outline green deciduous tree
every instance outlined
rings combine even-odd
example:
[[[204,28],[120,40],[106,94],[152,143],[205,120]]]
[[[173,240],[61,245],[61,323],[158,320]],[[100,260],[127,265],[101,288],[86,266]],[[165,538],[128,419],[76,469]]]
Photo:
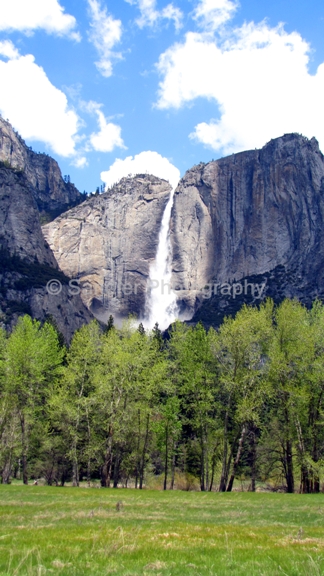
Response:
[[[94,395],[94,385],[95,371],[100,360],[101,346],[101,332],[96,320],[76,331],[73,338],[67,356],[63,376],[50,401],[51,417],[53,429],[57,430],[63,440],[65,455],[72,464],[72,478],[73,486],[79,486],[79,470],[81,462],[86,466],[88,482],[90,479],[92,456],[95,451],[95,439],[92,425],[93,413],[96,409]]]
[[[272,422],[273,428],[276,432],[277,447],[282,465],[288,492],[294,492],[295,487],[294,468],[294,446],[296,439],[299,446],[300,463],[303,469],[305,464],[304,441],[302,426],[307,405],[307,387],[314,357],[314,340],[307,309],[296,301],[285,300],[275,311],[274,320],[273,335],[269,351],[269,377],[272,387]]]
[[[49,385],[58,376],[62,361],[63,352],[59,345],[57,333],[52,325],[46,323],[42,326],[38,321],[32,319],[28,316],[23,316],[18,322],[8,340],[6,348],[6,376],[5,393],[11,396],[20,423],[21,441],[21,455],[23,482],[28,484],[27,457],[33,432],[40,434],[41,426],[48,396]],[[34,439],[37,443],[40,437]]]
[[[200,464],[200,484],[203,491],[208,489],[211,459],[210,450],[215,440],[215,406],[217,391],[217,371],[213,356],[211,352],[210,340],[203,326],[199,324],[193,328],[188,328],[176,322],[171,335],[170,347],[173,379],[176,384],[176,390],[181,399],[181,403],[185,424],[190,427],[199,440]]]
[[[231,491],[240,461],[244,444],[249,428],[253,428],[260,424],[260,412],[267,399],[269,391],[264,377],[265,367],[263,359],[267,343],[271,335],[272,304],[268,302],[259,309],[245,306],[237,313],[235,318],[226,318],[218,333],[214,332],[212,336],[212,350],[218,362],[220,389],[220,396],[221,416],[223,423],[223,445],[222,468],[219,491]]]

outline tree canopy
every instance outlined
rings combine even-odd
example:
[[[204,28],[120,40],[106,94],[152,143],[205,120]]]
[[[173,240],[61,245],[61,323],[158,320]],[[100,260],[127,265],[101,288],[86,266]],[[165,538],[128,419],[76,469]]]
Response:
[[[51,322],[41,324],[27,316],[21,317],[10,335],[0,329],[0,478],[5,484],[15,477],[26,482],[43,477],[48,484],[70,483],[77,487],[81,480],[98,480],[102,487],[132,486],[142,489],[149,478],[160,478],[163,489],[196,485],[202,490],[231,491],[237,479],[244,480],[250,490],[255,490],[258,482],[270,487],[289,491],[318,492],[323,476],[324,442],[324,305],[316,301],[310,311],[296,301],[285,300],[277,307],[269,300],[257,307],[244,306],[234,318],[226,318],[218,330],[176,322],[170,327],[168,339],[164,339],[157,323],[152,331],[146,331],[141,323],[134,329],[132,319],[117,329],[112,316],[105,331],[94,321],[76,332],[67,350]]]

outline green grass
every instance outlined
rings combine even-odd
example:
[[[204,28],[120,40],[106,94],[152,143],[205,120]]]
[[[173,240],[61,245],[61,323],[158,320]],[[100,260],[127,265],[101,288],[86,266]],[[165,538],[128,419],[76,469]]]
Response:
[[[193,576],[218,575],[243,576],[296,575],[319,576],[324,573],[324,495],[301,495],[250,493],[220,493],[140,491],[117,489],[58,488],[37,486],[0,485],[0,575],[94,575]],[[120,510],[115,507],[121,501]]]

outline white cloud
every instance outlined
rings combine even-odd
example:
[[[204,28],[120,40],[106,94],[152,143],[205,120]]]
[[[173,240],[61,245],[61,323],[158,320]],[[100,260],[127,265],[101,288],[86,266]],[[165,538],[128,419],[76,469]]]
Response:
[[[197,21],[199,25],[206,29],[215,30],[231,19],[238,7],[238,3],[231,0],[200,0],[193,14],[193,18]]]
[[[61,36],[66,35],[75,40],[81,40],[80,35],[74,31],[76,24],[76,19],[71,15],[65,14],[64,9],[57,0],[0,0],[0,30],[19,31],[26,33],[30,33],[37,29],[44,29],[47,33]]]
[[[147,173],[169,181],[174,188],[178,184],[180,177],[180,172],[168,159],[153,151],[144,151],[133,157],[131,156],[124,159],[116,159],[114,163],[110,166],[109,170],[101,173],[101,179],[107,186],[111,186],[117,182],[122,178],[131,174],[133,175]]]
[[[104,77],[108,77],[112,75],[112,62],[122,58],[121,53],[116,52],[113,50],[114,46],[120,42],[122,34],[122,24],[120,20],[115,19],[110,15],[107,12],[106,8],[101,8],[100,2],[97,0],[88,0],[90,16],[90,26],[89,39],[96,49],[100,59],[95,63],[99,71]]]
[[[173,20],[176,30],[180,29],[182,25],[182,20],[183,16],[182,11],[171,3],[161,10],[157,10],[156,5],[156,0],[127,0],[125,1],[133,5],[136,4],[140,10],[141,16],[135,21],[140,28],[144,28],[146,26],[153,26],[157,24],[161,19]]]
[[[121,137],[121,127],[111,122],[107,122],[103,113],[97,108],[96,112],[98,116],[98,120],[100,128],[100,132],[91,134],[90,139],[91,144],[94,150],[102,152],[110,152],[116,147],[125,148],[123,141]]]
[[[19,52],[11,41],[5,40],[7,41],[0,41],[0,55],[6,58],[10,59],[14,59],[19,57],[20,56]]]
[[[75,138],[78,128],[78,118],[75,112],[69,109],[67,99],[64,93],[51,84],[43,69],[36,64],[33,55],[20,56],[18,52],[13,45],[2,43],[2,54],[12,58],[7,62],[0,60],[1,89],[0,94],[0,110],[3,116],[9,120],[24,138],[31,140],[39,140],[50,146],[54,152],[63,156],[72,156],[75,152]]]
[[[83,156],[79,157],[76,157],[71,163],[74,167],[82,169],[89,165],[88,164],[87,158]]]
[[[324,62],[313,76],[308,72],[309,46],[298,33],[287,33],[281,24],[272,29],[264,22],[259,24],[249,23],[218,40],[208,33],[188,33],[183,43],[176,44],[161,55],[157,66],[162,78],[159,88],[157,107],[161,109],[179,108],[201,97],[215,102],[215,119],[199,123],[190,137],[222,153],[228,153],[261,146],[270,139],[288,132],[299,132],[309,137],[316,136],[324,150],[324,124],[323,111],[324,89]]]

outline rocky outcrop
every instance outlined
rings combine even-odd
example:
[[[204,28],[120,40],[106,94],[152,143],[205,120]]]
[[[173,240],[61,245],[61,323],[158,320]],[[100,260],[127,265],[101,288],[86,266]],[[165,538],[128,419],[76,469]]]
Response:
[[[69,285],[69,279],[59,271],[54,255],[45,241],[42,233],[37,205],[34,194],[34,190],[24,173],[17,169],[8,168],[1,165],[0,170],[0,323],[10,328],[21,314],[28,313],[41,321],[50,316],[54,318],[59,329],[67,341],[71,339],[74,331],[85,323],[91,320],[92,316],[82,302],[79,295]],[[58,293],[47,289],[47,283],[54,278],[60,282]]]
[[[94,196],[79,206],[69,211],[43,227],[43,233],[62,271],[69,276],[82,282],[83,288],[81,295],[84,302],[97,317],[104,320],[111,314],[117,319],[126,317],[131,313],[140,317],[144,314],[149,267],[156,255],[159,233],[163,212],[170,194],[171,186],[164,180],[146,174],[123,179],[110,190],[100,195]]]
[[[267,290],[271,292],[271,277],[276,278],[275,270],[281,269],[282,296],[295,296],[311,298],[324,295],[323,271],[324,255],[324,159],[314,138],[310,140],[298,134],[288,134],[280,138],[270,141],[263,149],[239,153],[216,161],[194,167],[185,174],[176,191],[172,217],[173,270],[172,284],[176,288],[183,316],[189,318],[203,305],[205,319],[208,315],[208,308],[220,306],[226,314],[229,288],[222,289],[223,284],[241,281],[268,273]],[[194,318],[199,319],[199,311]]]
[[[39,210],[47,220],[51,219],[66,210],[73,205],[80,203],[84,198],[72,183],[64,181],[59,167],[56,161],[46,154],[38,154],[27,147],[23,139],[14,130],[10,124],[0,117],[0,162],[7,167],[13,168],[16,172],[21,171],[31,186],[35,200]]]

